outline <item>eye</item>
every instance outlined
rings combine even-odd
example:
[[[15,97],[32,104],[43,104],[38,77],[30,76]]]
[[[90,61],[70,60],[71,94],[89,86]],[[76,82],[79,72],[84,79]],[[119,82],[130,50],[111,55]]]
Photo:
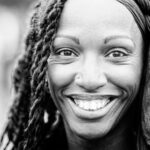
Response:
[[[71,57],[77,56],[77,53],[70,49],[66,48],[62,48],[57,51],[55,53],[60,56]]]
[[[107,57],[123,57],[129,55],[125,52],[120,50],[116,50],[109,52],[107,55]]]

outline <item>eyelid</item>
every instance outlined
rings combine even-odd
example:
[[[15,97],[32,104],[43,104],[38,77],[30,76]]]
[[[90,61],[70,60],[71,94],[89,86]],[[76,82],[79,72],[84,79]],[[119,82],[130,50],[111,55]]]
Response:
[[[110,49],[109,49],[106,54],[105,56],[106,56],[113,52],[116,52],[125,53],[123,54],[128,55],[132,53],[131,50],[126,49],[126,48],[119,47],[115,47]]]
[[[76,55],[77,57],[79,55],[77,51],[69,47],[63,47],[59,48],[55,48],[54,53],[56,54],[62,51],[66,51],[64,50],[69,51],[70,51]]]

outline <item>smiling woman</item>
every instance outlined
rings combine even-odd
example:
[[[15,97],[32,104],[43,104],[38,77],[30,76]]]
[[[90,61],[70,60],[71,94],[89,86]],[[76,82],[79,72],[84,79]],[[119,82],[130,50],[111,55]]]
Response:
[[[7,149],[11,143],[12,149],[25,150],[44,150],[53,149],[57,150],[61,149],[68,150],[108,150],[112,149],[119,150],[148,150],[150,147],[150,126],[149,121],[150,115],[148,111],[149,107],[148,78],[149,77],[148,64],[150,25],[149,15],[150,2],[146,0],[136,0],[132,1],[126,0],[67,0],[41,0],[39,4],[35,7],[36,10],[31,20],[31,27],[26,40],[26,50],[22,58],[19,62],[14,77],[14,85],[16,93],[16,98],[10,112],[9,120],[1,140],[1,145]],[[4,144],[5,139],[8,139],[8,144]]]

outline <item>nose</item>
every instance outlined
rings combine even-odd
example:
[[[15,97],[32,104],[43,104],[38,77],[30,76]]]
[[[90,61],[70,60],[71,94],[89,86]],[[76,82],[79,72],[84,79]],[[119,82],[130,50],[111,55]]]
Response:
[[[86,63],[80,67],[80,69],[76,74],[75,79],[75,83],[79,86],[85,89],[85,90],[90,92],[95,91],[102,87],[106,85],[108,81],[107,82],[107,77],[104,70],[105,70],[103,66],[104,65],[99,65],[96,63],[92,63],[93,62],[89,63]]]

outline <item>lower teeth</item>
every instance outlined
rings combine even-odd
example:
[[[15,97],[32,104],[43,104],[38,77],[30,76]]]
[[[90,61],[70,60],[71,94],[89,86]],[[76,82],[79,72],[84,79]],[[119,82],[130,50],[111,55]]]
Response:
[[[106,100],[92,100],[88,101],[84,100],[74,100],[75,104],[79,107],[85,110],[92,111],[94,111],[102,108],[106,106],[110,101],[109,99],[104,99]]]

